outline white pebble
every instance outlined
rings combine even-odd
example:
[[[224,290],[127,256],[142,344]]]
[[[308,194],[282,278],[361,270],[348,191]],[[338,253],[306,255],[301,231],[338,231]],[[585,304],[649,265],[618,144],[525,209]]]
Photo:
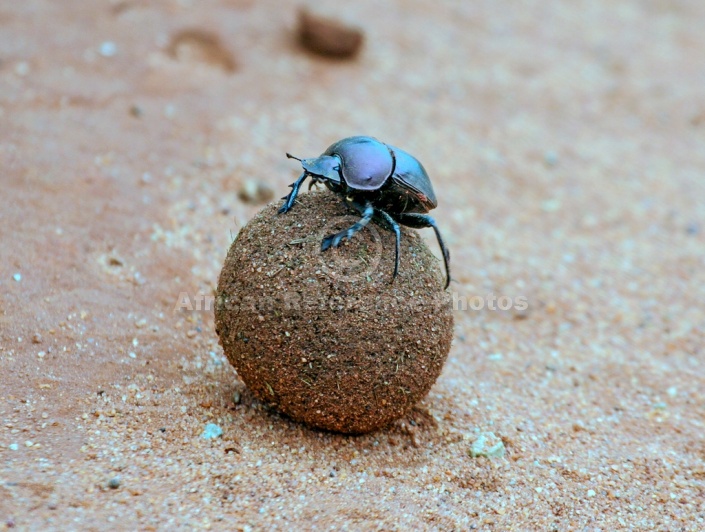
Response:
[[[17,282],[20,282],[22,279],[22,275],[20,273],[16,273],[13,275],[13,279]]]
[[[17,63],[15,67],[15,73],[19,76],[26,76],[29,72],[30,68],[28,63],[23,61],[18,63]]]
[[[116,44],[111,41],[106,41],[101,44],[99,50],[100,55],[104,57],[112,57],[116,54],[117,50]]]

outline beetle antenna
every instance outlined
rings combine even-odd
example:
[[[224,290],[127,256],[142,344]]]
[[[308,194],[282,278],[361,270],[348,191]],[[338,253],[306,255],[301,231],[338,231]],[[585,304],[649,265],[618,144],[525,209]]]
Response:
[[[293,159],[297,160],[301,162],[302,160],[299,158],[287,152],[286,154],[287,158]]]

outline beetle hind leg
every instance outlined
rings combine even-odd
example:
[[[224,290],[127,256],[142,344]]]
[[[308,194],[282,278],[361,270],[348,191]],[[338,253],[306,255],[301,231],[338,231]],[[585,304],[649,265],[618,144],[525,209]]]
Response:
[[[433,228],[435,234],[443,255],[444,263],[446,274],[446,282],[444,288],[444,290],[448,288],[451,279],[450,270],[450,254],[441,235],[435,220],[430,215],[415,213],[401,213],[395,215],[396,220],[403,225],[415,228]]]
[[[348,229],[327,236],[322,240],[321,247],[321,251],[325,251],[331,247],[338,247],[343,239],[349,239],[362,229],[367,226],[374,216],[375,210],[373,206],[369,202],[365,204],[362,213],[362,218]]]
[[[400,263],[400,249],[401,233],[399,225],[388,213],[380,209],[375,209],[375,213],[387,223],[395,233],[395,266],[393,275],[393,279],[397,277],[399,271]]]

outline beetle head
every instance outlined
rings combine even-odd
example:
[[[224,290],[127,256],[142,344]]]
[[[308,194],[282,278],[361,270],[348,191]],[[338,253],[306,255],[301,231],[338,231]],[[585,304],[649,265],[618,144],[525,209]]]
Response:
[[[340,169],[341,162],[338,156],[323,155],[319,157],[315,158],[300,159],[288,153],[287,157],[300,161],[305,172],[310,175],[321,180],[329,181],[335,184],[341,184]]]

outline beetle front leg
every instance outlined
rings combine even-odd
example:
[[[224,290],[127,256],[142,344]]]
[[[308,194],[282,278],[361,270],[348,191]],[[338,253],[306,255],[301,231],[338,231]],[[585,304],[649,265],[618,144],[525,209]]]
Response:
[[[338,247],[343,239],[345,238],[349,239],[366,226],[374,216],[375,210],[371,203],[367,202],[363,207],[362,218],[357,222],[347,229],[338,233],[326,236],[322,241],[321,246],[321,251],[325,251],[331,247]]]
[[[295,182],[290,185],[289,186],[293,189],[288,195],[283,198],[285,201],[281,208],[278,211],[279,214],[285,213],[289,211],[292,207],[298,194],[300,187],[304,181],[308,176],[308,172],[304,172]]]
[[[451,279],[450,272],[450,254],[448,248],[447,248],[434,219],[430,215],[415,213],[400,213],[395,215],[396,220],[403,225],[415,228],[426,228],[431,227],[434,231],[443,255],[446,274],[446,282],[444,288],[444,290],[448,288]]]

